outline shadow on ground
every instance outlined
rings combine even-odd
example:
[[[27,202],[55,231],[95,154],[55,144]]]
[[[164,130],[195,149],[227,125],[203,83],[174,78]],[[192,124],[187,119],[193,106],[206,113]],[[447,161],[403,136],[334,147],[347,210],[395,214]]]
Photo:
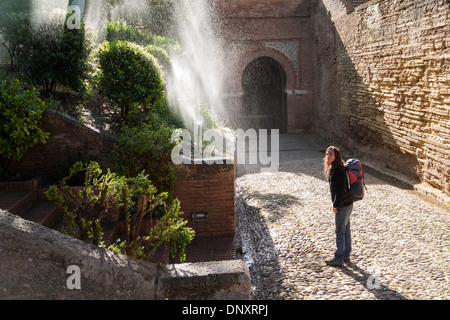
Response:
[[[278,219],[277,211],[281,212],[287,207],[299,203],[300,197],[275,193],[263,194],[257,191],[257,185],[250,195],[238,185],[236,191],[236,204],[238,229],[237,244],[238,257],[242,258],[247,264],[249,268],[253,284],[252,299],[283,299],[288,298],[282,293],[288,291],[280,263],[279,249],[275,245],[277,239],[273,239],[269,228],[261,212],[270,212],[269,219]],[[298,175],[312,175],[316,178],[324,179],[321,169],[321,159],[327,146],[327,142],[314,135],[292,134],[280,135],[279,171],[294,173]],[[352,278],[370,292],[377,299],[406,299],[401,294],[379,283],[376,271],[362,269],[355,262],[338,269],[343,274]],[[261,166],[253,165],[237,164],[237,177],[243,177],[248,174],[256,174],[260,172]],[[302,166],[294,166],[296,162],[314,161],[318,171],[302,170]],[[314,272],[323,272],[327,267],[316,261]],[[383,178],[383,175],[372,170],[378,178]],[[388,178],[386,183],[393,183],[398,182]],[[327,281],[325,277],[323,281]]]

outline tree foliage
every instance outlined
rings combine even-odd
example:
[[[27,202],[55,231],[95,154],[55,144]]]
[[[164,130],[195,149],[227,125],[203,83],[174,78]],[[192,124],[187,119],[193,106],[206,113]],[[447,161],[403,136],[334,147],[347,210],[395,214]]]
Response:
[[[111,42],[118,40],[119,41],[126,41],[135,43],[141,45],[148,45],[150,42],[149,38],[144,32],[137,28],[133,26],[128,24],[125,20],[121,19],[116,21],[112,21],[107,24],[105,40]]]
[[[33,85],[39,85],[43,88],[43,92],[48,96],[54,93],[58,84],[60,84],[77,92],[82,92],[85,88],[85,80],[87,77],[89,69],[88,59],[92,46],[86,33],[84,24],[81,20],[81,28],[77,28],[69,29],[66,22],[61,28],[58,18],[51,15],[66,14],[64,13],[48,13],[49,19],[46,26],[41,30],[33,30],[25,44],[19,59],[24,75]],[[65,21],[71,15],[66,15]]]
[[[15,161],[20,160],[28,149],[39,142],[44,142],[48,138],[49,134],[44,132],[38,127],[38,123],[46,106],[46,105],[39,97],[35,89],[24,91],[21,86],[19,80],[9,83],[5,80],[0,82],[0,157],[3,163],[0,174],[0,176],[6,176],[8,167],[11,161]]]
[[[0,32],[3,37],[3,41],[2,46],[5,47],[9,55],[10,61],[10,66],[13,67],[17,59],[21,53],[25,42],[27,41],[30,31],[30,12],[31,0],[2,0],[0,3]]]
[[[56,202],[64,210],[65,227],[64,231],[84,241],[97,245],[104,246],[103,235],[101,224],[102,219],[110,208],[117,207],[122,208],[122,214],[125,225],[125,239],[120,239],[108,248],[114,251],[125,254],[133,258],[144,260],[148,260],[152,258],[157,248],[163,245],[170,248],[172,258],[179,256],[180,262],[186,259],[185,248],[191,242],[195,233],[191,228],[185,227],[187,222],[181,216],[179,203],[177,199],[170,205],[166,203],[167,193],[157,191],[148,176],[141,172],[137,176],[130,178],[112,173],[109,169],[104,174],[98,163],[92,161],[88,163],[77,162],[71,169],[69,175],[61,181],[60,186],[52,185],[46,193],[49,199]],[[148,233],[141,235],[143,220],[148,219],[153,220],[155,208],[160,208],[164,211],[161,217],[157,219]],[[81,172],[85,172],[85,182],[82,188],[72,189],[68,184],[68,180]]]
[[[150,106],[160,100],[165,96],[164,87],[164,81],[161,69],[155,58],[140,46],[131,42],[123,41],[115,41],[111,42],[105,42],[97,48],[96,55],[98,68],[98,72],[95,77],[100,91],[104,95],[120,108],[121,118],[126,122],[130,110],[135,110],[140,105],[146,107]]]

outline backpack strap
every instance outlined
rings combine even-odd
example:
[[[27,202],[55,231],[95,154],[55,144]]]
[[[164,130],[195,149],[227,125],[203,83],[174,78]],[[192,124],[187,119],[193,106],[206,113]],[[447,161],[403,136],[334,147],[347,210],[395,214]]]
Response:
[[[347,186],[348,186],[347,190],[350,190],[351,186],[350,179],[348,171],[348,169],[349,168],[345,167],[345,171],[347,179]]]
[[[366,191],[368,190],[366,186],[364,174],[364,172],[363,170],[362,177],[363,185]]]

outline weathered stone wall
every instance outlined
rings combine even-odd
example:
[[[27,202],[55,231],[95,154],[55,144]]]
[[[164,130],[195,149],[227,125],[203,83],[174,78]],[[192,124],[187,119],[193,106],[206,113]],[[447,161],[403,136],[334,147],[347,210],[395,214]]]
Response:
[[[450,64],[450,9],[448,0],[371,1],[359,6],[350,14],[343,14],[343,2],[336,0],[319,0],[313,2],[315,84],[315,123],[314,130],[334,143],[340,145],[353,152],[357,151],[367,161],[380,163],[386,168],[399,171],[411,178],[420,179],[450,195]]]
[[[242,260],[233,260],[217,262],[192,263],[160,266],[146,262],[133,260],[126,256],[91,245],[35,223],[28,221],[0,209],[0,299],[20,299],[51,300],[67,299],[76,300],[80,299],[99,300],[122,299],[143,299],[147,300],[162,299],[250,299],[251,289],[251,281],[247,267]],[[71,278],[77,274],[68,266],[79,266],[79,288],[67,287],[78,283]]]

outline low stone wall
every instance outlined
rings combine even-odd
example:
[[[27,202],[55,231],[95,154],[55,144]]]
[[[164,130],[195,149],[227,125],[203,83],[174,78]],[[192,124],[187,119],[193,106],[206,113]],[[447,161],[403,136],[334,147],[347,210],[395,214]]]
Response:
[[[244,262],[239,260],[160,266],[150,263],[135,260],[83,242],[1,210],[0,211],[0,299],[150,299],[250,299],[251,283],[249,272]]]

